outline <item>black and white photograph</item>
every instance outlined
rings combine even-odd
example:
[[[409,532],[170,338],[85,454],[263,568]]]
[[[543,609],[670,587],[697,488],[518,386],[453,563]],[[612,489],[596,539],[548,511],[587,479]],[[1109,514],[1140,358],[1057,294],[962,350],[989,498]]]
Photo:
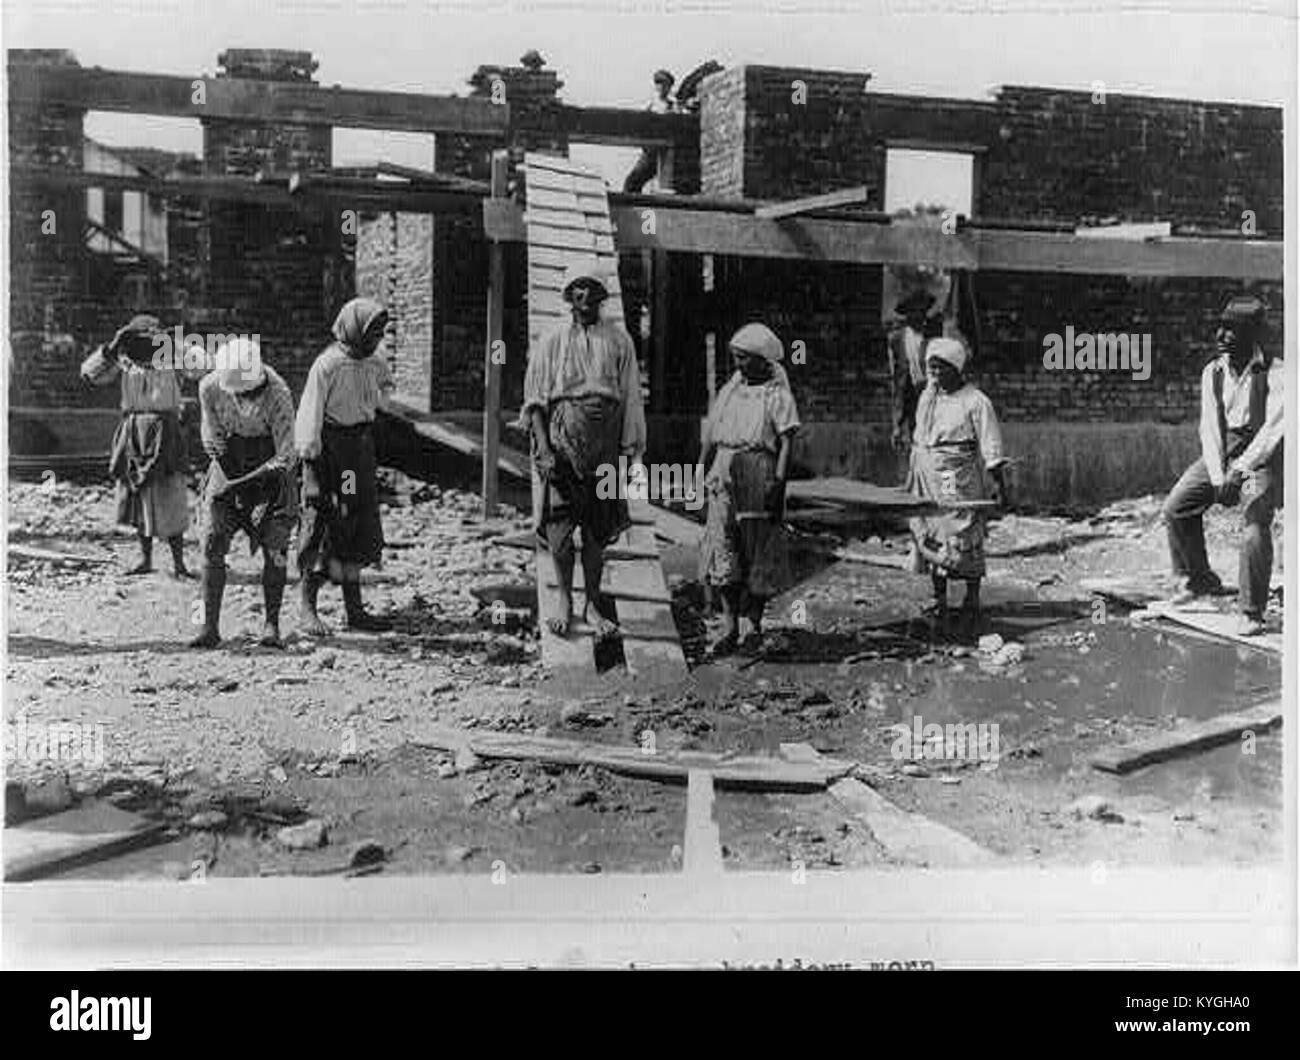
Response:
[[[676,969],[1295,968],[1296,772],[1295,483],[1297,12],[1291,3],[771,2],[767,4],[476,0],[4,0],[5,410],[3,963],[7,968],[348,967]],[[79,1029],[76,997],[50,1017],[52,1030]],[[1230,1023],[1250,1013],[1188,1011],[1172,1018]]]

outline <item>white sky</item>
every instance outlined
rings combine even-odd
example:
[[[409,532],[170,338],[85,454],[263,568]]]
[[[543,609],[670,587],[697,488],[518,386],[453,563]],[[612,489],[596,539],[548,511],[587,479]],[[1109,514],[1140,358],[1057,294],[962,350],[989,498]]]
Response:
[[[324,85],[466,95],[466,79],[479,63],[513,64],[528,48],[537,48],[565,82],[560,96],[569,103],[640,107],[649,99],[652,70],[664,65],[680,76],[708,58],[730,66],[750,62],[870,72],[875,90],[981,98],[1002,83],[1085,89],[1102,80],[1108,91],[1290,105],[1296,97],[1295,0],[1037,0],[760,0],[747,3],[707,0],[263,0],[3,0],[4,47],[68,47],[85,66],[188,75],[214,73],[217,53],[232,46],[310,49],[320,62],[316,77]],[[98,114],[87,118],[87,133],[112,144],[142,143],[199,152],[198,123]],[[336,138],[336,164],[373,160],[381,151],[392,160],[427,166],[427,149],[419,143],[348,131]],[[630,154],[623,150],[611,168],[621,173]]]

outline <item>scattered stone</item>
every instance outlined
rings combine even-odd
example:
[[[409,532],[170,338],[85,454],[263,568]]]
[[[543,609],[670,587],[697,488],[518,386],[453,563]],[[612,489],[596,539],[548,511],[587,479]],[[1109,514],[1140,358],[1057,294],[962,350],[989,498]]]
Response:
[[[929,771],[919,766],[909,763],[901,766],[901,772],[907,776],[919,778],[925,778],[930,776]]]
[[[467,774],[483,768],[482,760],[469,746],[463,746],[456,751],[454,762],[454,768],[457,773]]]
[[[236,691],[239,685],[238,681],[228,678],[223,679],[213,679],[212,683],[215,690],[219,693],[224,693]]]
[[[598,792],[593,788],[585,788],[569,798],[569,805],[576,807],[596,803],[599,798]]]
[[[202,810],[189,817],[186,823],[189,828],[201,831],[208,831],[221,829],[227,824],[228,818],[226,814],[219,810]]]
[[[943,775],[939,777],[940,783],[947,785],[957,785],[961,783],[961,778],[951,775]]]
[[[285,770],[281,766],[277,765],[268,770],[270,777],[277,783],[282,784],[286,783],[288,778]]]
[[[1090,819],[1111,823],[1122,823],[1124,819],[1120,814],[1116,812],[1108,801],[1099,795],[1087,795],[1076,800],[1067,807],[1067,811],[1079,820]]]
[[[800,701],[803,707],[832,703],[831,697],[825,690],[818,688],[810,691],[804,694]]]
[[[997,634],[989,634],[980,637],[978,643],[978,648],[981,653],[986,654],[991,654],[995,653],[1003,646],[1004,642],[1003,638]]]
[[[476,852],[477,848],[469,846],[449,846],[444,853],[444,860],[449,865],[460,864],[466,862]]]
[[[457,776],[458,771],[455,765],[451,763],[445,762],[439,765],[437,771],[437,776],[441,779],[445,779]]]
[[[327,831],[324,823],[316,818],[299,825],[282,828],[276,834],[277,841],[288,849],[298,851],[316,849],[327,843]]]
[[[353,844],[349,849],[348,860],[349,866],[354,868],[383,863],[386,859],[386,852],[381,843],[367,839]]]
[[[41,815],[61,812],[70,808],[75,803],[74,795],[65,778],[53,777],[40,781],[27,783],[22,790],[27,814]]]

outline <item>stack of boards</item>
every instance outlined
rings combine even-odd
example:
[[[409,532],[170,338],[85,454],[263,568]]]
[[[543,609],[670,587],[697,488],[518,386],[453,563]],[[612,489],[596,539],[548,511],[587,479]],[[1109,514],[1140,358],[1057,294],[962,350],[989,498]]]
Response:
[[[572,265],[595,271],[611,295],[601,308],[603,318],[623,323],[617,256],[604,183],[596,173],[568,160],[529,152],[525,160],[529,284],[528,291],[530,345],[571,318],[562,296],[565,273]],[[615,599],[627,669],[641,681],[665,684],[683,679],[687,672],[655,537],[655,513],[646,502],[630,502],[634,525],[607,553],[602,589]],[[551,633],[547,620],[561,615],[554,568],[546,549],[537,547],[536,571],[543,663],[549,670],[584,675],[595,674],[595,651],[589,628],[579,621],[586,603],[580,563],[575,566],[574,622],[566,639]],[[541,506],[541,483],[533,470],[534,511]]]

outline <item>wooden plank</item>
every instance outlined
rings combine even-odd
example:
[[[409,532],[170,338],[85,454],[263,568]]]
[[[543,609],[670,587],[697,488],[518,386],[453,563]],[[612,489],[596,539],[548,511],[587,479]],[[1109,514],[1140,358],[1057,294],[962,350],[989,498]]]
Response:
[[[626,579],[630,586],[645,590],[647,594],[657,596],[662,593],[668,602],[648,602],[636,599],[620,600],[616,604],[621,621],[637,629],[648,627],[672,630],[674,636],[670,639],[662,637],[623,637],[624,656],[629,670],[646,681],[658,684],[670,684],[685,679],[689,673],[671,609],[671,594],[667,588],[660,560],[656,556],[654,560],[630,561],[631,578]],[[643,551],[656,548],[653,525],[633,524],[623,538],[630,547]]]
[[[478,97],[447,96],[327,87],[311,83],[279,82],[235,78],[162,75],[70,66],[8,65],[10,103],[33,108],[64,106],[89,110],[150,114],[197,119],[225,119],[273,124],[289,123],[437,133],[460,133],[505,139],[510,126],[510,106]],[[204,92],[197,103],[196,82],[201,82]]]
[[[505,298],[505,248],[499,244],[489,244],[489,273],[488,282],[486,336],[484,359],[485,383],[485,403],[483,417],[483,443],[482,494],[485,518],[494,518],[497,509],[498,485],[497,467],[499,455],[501,390],[501,359]],[[509,158],[507,150],[493,151],[491,162],[491,195],[500,200],[506,196]]]
[[[713,818],[714,790],[711,774],[707,770],[693,769],[688,772],[686,821],[683,848],[683,871],[690,875],[715,875],[724,871],[719,829]]]
[[[596,236],[590,232],[546,227],[530,229],[530,244],[534,245],[562,249],[582,251],[589,253],[595,249]]]
[[[831,796],[866,826],[891,857],[908,865],[935,868],[956,868],[987,866],[997,862],[997,856],[967,837],[920,814],[903,810],[857,779],[846,778],[833,783],[828,790]]]
[[[1220,611],[1211,604],[1199,610],[1188,607],[1176,607],[1168,601],[1155,601],[1147,605],[1146,611],[1134,613],[1133,618],[1154,617],[1210,635],[1225,641],[1264,652],[1281,655],[1284,649],[1281,632],[1270,632],[1254,637],[1244,636],[1235,631],[1241,619],[1238,613]]]
[[[422,731],[418,745],[454,752],[465,746],[484,758],[528,759],[578,767],[588,764],[626,775],[681,784],[687,783],[691,770],[708,770],[715,788],[761,791],[820,791],[837,778],[847,775],[856,766],[853,762],[823,757],[817,763],[797,763],[770,756],[727,755],[701,751],[655,749],[651,754],[638,747],[593,744],[580,741],[523,734],[435,727],[432,731]]]
[[[398,399],[393,399],[390,408],[392,414],[406,421],[421,436],[462,454],[482,458],[483,452],[481,440],[473,436],[458,424],[440,418],[435,414],[426,413]],[[519,479],[528,479],[529,471],[526,461],[519,455],[506,450],[500,450],[497,462],[497,468]]]
[[[1140,244],[1086,239],[1063,233],[969,229],[945,236],[941,231],[864,220],[801,218],[780,222],[741,212],[731,213],[655,204],[655,233],[642,231],[644,206],[614,205],[610,211],[621,250],[659,249],[671,252],[869,264],[922,265],[973,270],[1053,272],[1108,275],[1138,275],[1281,280],[1283,275],[1284,245],[1281,241],[1179,238]],[[488,239],[526,243],[527,233],[519,206],[484,217]]]
[[[33,820],[18,826],[7,827],[4,832],[4,880],[8,883],[44,878],[77,866],[105,859],[150,843],[166,828],[165,823],[152,821],[104,802],[96,801],[76,808]]]
[[[1284,719],[1280,701],[1247,710],[1220,715],[1205,721],[1189,724],[1130,743],[1101,750],[1090,757],[1089,762],[1096,769],[1112,773],[1124,774],[1151,763],[1237,741],[1244,732],[1263,732],[1281,724]]]
[[[868,189],[864,186],[857,186],[827,193],[758,207],[755,211],[755,217],[773,219],[793,216],[811,211],[861,203],[868,201]]]
[[[558,111],[561,123],[572,142],[642,147],[648,145],[682,145],[688,147],[698,145],[699,115],[682,113],[661,114],[641,109],[560,105]]]
[[[548,551],[539,543],[535,549],[535,575],[537,584],[538,618],[543,663],[547,670],[592,673],[595,666],[593,644],[585,629],[578,631],[576,621],[570,623],[569,637],[560,637],[551,631],[548,624],[550,620],[562,618],[563,614],[553,571],[553,562]],[[580,612],[575,599],[575,612]]]
[[[528,188],[526,192],[527,198],[525,211],[549,210],[572,214],[582,214],[576,193],[555,191],[543,188]]]
[[[114,558],[110,556],[96,556],[52,550],[13,543],[8,543],[7,552],[11,559],[21,559],[46,562],[71,563],[93,565],[113,564]]]
[[[544,226],[549,228],[572,229],[583,231],[593,230],[588,225],[586,216],[580,212],[538,207],[532,207],[525,212],[525,221],[530,227],[530,231],[536,226]]]
[[[884,486],[842,477],[828,477],[788,482],[787,499],[795,501],[804,501],[856,508],[914,510],[919,509],[993,509],[997,504],[990,500],[948,501],[938,500],[932,501],[917,497],[901,487]]]

